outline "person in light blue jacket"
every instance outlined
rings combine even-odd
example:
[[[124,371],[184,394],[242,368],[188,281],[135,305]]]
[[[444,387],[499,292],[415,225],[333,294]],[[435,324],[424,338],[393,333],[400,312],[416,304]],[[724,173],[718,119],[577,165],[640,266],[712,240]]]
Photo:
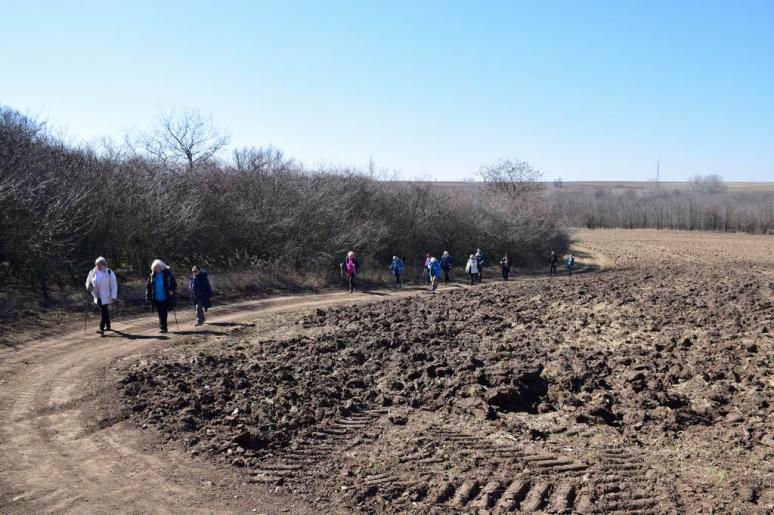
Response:
[[[396,288],[402,288],[401,277],[405,269],[404,264],[401,259],[397,256],[393,256],[393,259],[389,269],[393,274]]]
[[[573,255],[569,253],[569,256],[566,261],[567,268],[568,270],[568,274],[571,276],[575,267],[575,259]]]

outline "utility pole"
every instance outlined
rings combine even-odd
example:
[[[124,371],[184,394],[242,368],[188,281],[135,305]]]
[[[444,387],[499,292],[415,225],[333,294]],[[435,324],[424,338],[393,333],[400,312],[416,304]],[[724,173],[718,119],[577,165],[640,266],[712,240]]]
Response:
[[[660,160],[661,159],[657,160],[656,179],[656,190],[658,191],[660,187],[659,183],[660,181]]]

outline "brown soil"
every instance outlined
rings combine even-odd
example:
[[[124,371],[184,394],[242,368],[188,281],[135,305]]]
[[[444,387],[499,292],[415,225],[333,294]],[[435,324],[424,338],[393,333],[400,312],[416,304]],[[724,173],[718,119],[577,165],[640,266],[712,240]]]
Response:
[[[580,231],[578,254],[601,273],[529,279],[438,292],[315,297],[234,306],[202,334],[180,335],[169,341],[88,339],[78,335],[42,342],[3,355],[0,364],[0,511],[217,510],[276,512],[612,512],[643,513],[714,512],[769,513],[774,506],[771,373],[774,321],[774,238],[643,231]],[[151,322],[145,319],[130,331],[150,336]]]

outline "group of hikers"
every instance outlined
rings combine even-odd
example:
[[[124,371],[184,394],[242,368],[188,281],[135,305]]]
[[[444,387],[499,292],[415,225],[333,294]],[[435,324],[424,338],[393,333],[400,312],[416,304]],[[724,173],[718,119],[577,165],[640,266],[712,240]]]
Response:
[[[159,319],[159,332],[168,333],[168,313],[176,308],[176,297],[177,283],[171,270],[161,259],[155,259],[151,266],[151,272],[146,282],[146,301],[155,308]],[[98,332],[104,337],[106,331],[111,331],[111,325],[109,305],[117,300],[117,283],[115,274],[107,265],[107,260],[103,257],[98,257],[95,262],[95,266],[89,273],[86,280],[86,289],[91,292],[95,304],[99,306],[101,318]],[[212,293],[207,272],[194,265],[188,280],[191,301],[196,312],[196,326],[202,326],[205,321],[205,313],[211,306],[211,297]]]
[[[171,270],[161,259],[155,259],[151,266],[151,271],[146,282],[146,301],[154,307],[158,315],[160,333],[168,333],[168,312],[175,310],[177,283]],[[99,334],[104,337],[106,331],[111,331],[111,325],[109,305],[117,300],[118,295],[116,275],[108,266],[105,257],[98,257],[86,280],[86,288],[91,294],[94,302],[100,309]],[[212,292],[207,272],[193,265],[188,281],[191,302],[196,312],[196,326],[202,326],[205,321],[205,314],[211,306]],[[422,267],[423,277],[434,292],[442,276],[445,283],[450,282],[454,260],[448,251],[444,251],[439,259],[427,252]],[[478,248],[475,253],[470,255],[464,267],[471,285],[482,282],[484,270],[488,263],[486,254]],[[356,279],[361,265],[354,251],[349,251],[340,265],[342,275],[346,277],[350,294],[356,290]],[[398,256],[393,256],[389,269],[393,276],[395,288],[401,288],[405,265]],[[512,264],[509,255],[505,254],[499,261],[503,280],[508,282]],[[559,256],[552,251],[549,261],[549,275],[556,275]],[[571,276],[576,262],[571,253],[566,260],[567,271]]]
[[[422,266],[422,276],[430,287],[431,291],[435,291],[442,275],[445,284],[451,281],[450,275],[455,261],[448,251],[443,251],[440,261],[430,253],[426,253]],[[482,282],[484,270],[488,263],[486,254],[479,248],[475,253],[470,255],[464,268],[469,277],[469,284],[472,285],[477,282]],[[340,264],[341,276],[346,277],[350,294],[356,290],[356,278],[359,272],[360,264],[354,252],[350,250]],[[394,255],[389,270],[393,276],[395,288],[403,287],[402,278],[406,268],[402,259]],[[503,280],[508,282],[511,270],[512,262],[508,254],[504,254],[499,263]],[[549,275],[556,275],[559,257],[553,250],[549,259]],[[568,274],[572,275],[575,265],[575,257],[570,253],[566,260]]]

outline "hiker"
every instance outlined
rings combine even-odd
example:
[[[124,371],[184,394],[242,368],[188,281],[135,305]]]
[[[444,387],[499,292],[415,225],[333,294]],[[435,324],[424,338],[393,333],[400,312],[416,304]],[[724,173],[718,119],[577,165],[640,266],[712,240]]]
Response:
[[[482,283],[483,275],[483,271],[487,261],[486,255],[482,252],[480,248],[476,250],[475,257],[477,261],[478,277],[478,281]]]
[[[100,336],[105,337],[105,331],[111,331],[111,324],[109,310],[109,304],[117,299],[117,283],[115,275],[111,269],[107,267],[107,262],[105,258],[100,256],[96,259],[94,268],[89,272],[85,284],[87,291],[90,291],[94,299],[94,303],[99,306],[101,315],[99,330]]]
[[[174,277],[168,266],[159,259],[155,259],[150,267],[152,271],[148,278],[146,285],[146,300],[156,307],[159,319],[159,328],[161,333],[168,333],[168,328],[167,320],[169,311],[174,309],[176,304],[175,294],[177,285]]]
[[[554,252],[556,251],[552,251],[551,254],[549,261],[550,267],[549,271],[549,275],[553,276],[556,275],[557,266],[558,262],[558,255]]]
[[[441,268],[444,273],[444,282],[449,284],[450,278],[450,272],[453,265],[453,257],[446,251],[444,251],[441,258],[440,262]]]
[[[573,255],[571,254],[570,254],[566,261],[568,272],[570,276],[572,275],[575,264],[575,260]]]
[[[211,287],[208,278],[208,273],[204,270],[200,270],[198,266],[193,266],[191,275],[189,278],[189,288],[193,305],[196,312],[196,326],[200,326],[204,324],[205,320],[205,313],[211,306]]]
[[[430,263],[431,255],[430,253],[426,253],[425,258],[423,262],[423,276],[426,277],[427,283],[430,284],[431,282],[431,278],[429,274],[429,267]]]
[[[350,293],[354,292],[356,288],[355,280],[359,269],[359,263],[353,251],[349,251],[344,261],[341,263],[340,268],[347,277]]]
[[[508,280],[511,267],[511,261],[508,255],[509,254],[505,254],[503,258],[500,260],[500,264],[503,278],[506,283]]]
[[[400,258],[396,256],[393,256],[393,259],[389,269],[393,274],[396,288],[402,288],[401,277],[404,270],[404,264]]]
[[[470,285],[473,285],[478,278],[479,271],[478,264],[478,260],[474,254],[471,254],[468,260],[466,265],[465,270],[469,275],[470,279]]]
[[[435,291],[437,287],[438,280],[441,274],[441,266],[439,261],[435,257],[431,257],[429,262],[428,269],[428,274],[430,278],[431,282],[431,291]]]

